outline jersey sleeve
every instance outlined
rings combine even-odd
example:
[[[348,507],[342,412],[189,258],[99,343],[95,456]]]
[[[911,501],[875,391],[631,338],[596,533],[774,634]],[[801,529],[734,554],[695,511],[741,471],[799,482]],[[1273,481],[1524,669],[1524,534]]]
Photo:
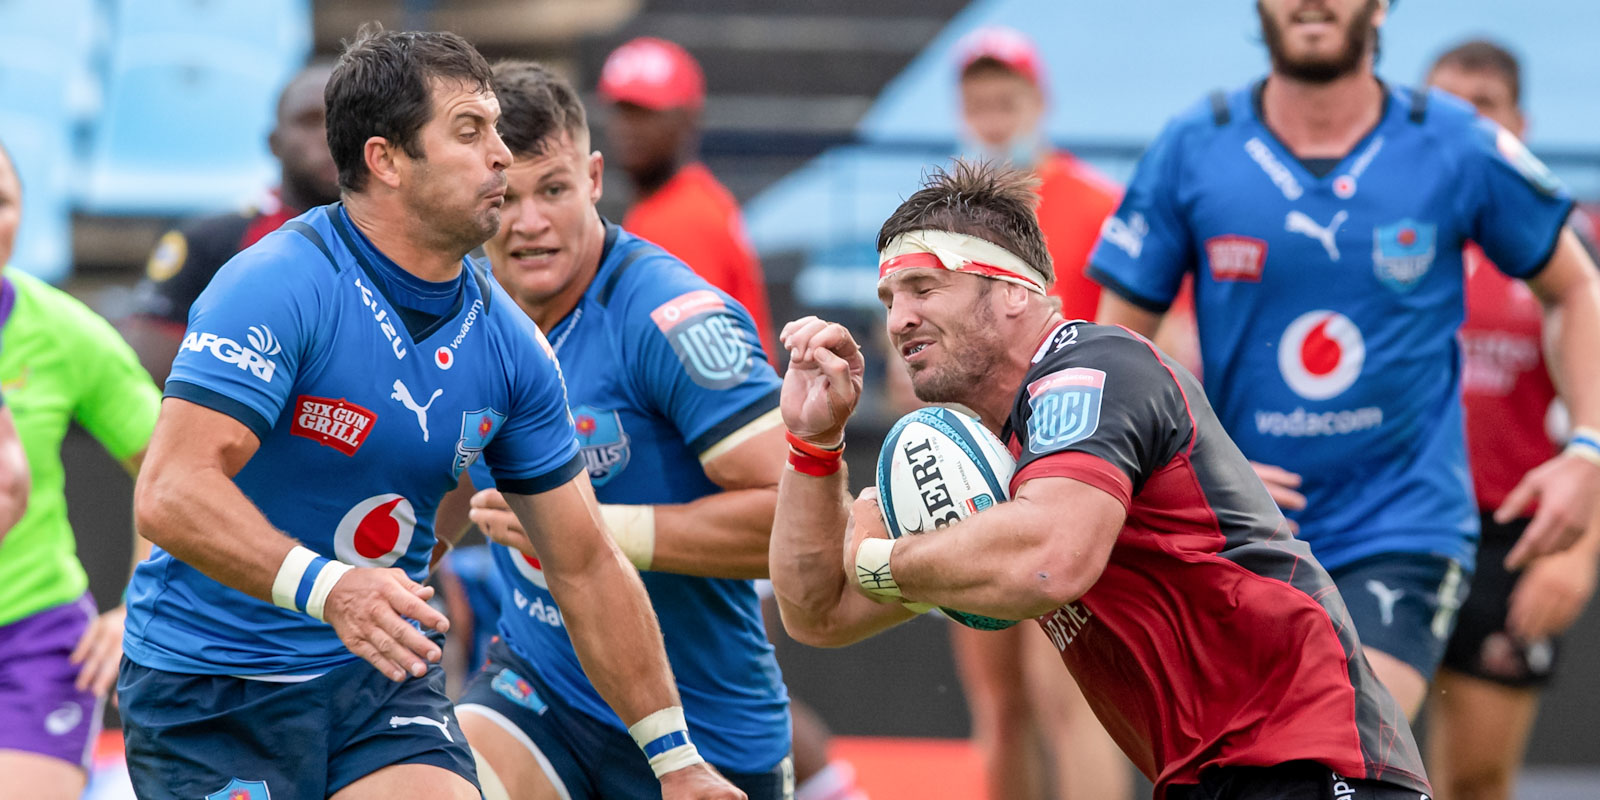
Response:
[[[777,408],[781,383],[768,360],[749,313],[731,297],[688,272],[660,262],[635,266],[640,273],[631,283],[630,290],[613,299],[616,312],[623,315],[624,362],[628,367],[632,388],[672,424],[691,450],[702,456],[732,434]]]
[[[1146,341],[1096,326],[1077,326],[1083,335],[1060,337],[1051,351],[1031,369],[1012,413],[1012,428],[1021,450],[1011,488],[1013,493],[1029,479],[1044,477],[1067,477],[1082,481],[1118,498],[1127,508],[1146,480],[1179,453],[1192,438],[1193,425],[1185,398],[1173,374]]]
[[[1193,268],[1195,257],[1192,237],[1178,200],[1182,138],[1177,124],[1169,124],[1143,155],[1116,211],[1102,224],[1100,240],[1090,255],[1088,276],[1134,305],[1152,312],[1163,313],[1175,298],[1184,273]]]
[[[140,363],[135,353],[108,322],[85,308],[84,317],[74,328],[80,337],[81,391],[74,410],[74,418],[118,461],[124,460],[144,450],[148,444],[159,412],[161,393]]]
[[[1511,277],[1526,279],[1538,273],[1553,254],[1559,234],[1573,207],[1572,198],[1551,171],[1514,135],[1490,120],[1479,118],[1471,131],[1472,140],[1462,169],[1473,188],[1460,194],[1460,202],[1469,203],[1465,216],[1472,221],[1471,239],[1480,245],[1490,260]]]
[[[162,236],[148,258],[145,277],[135,291],[136,313],[180,326],[186,324],[190,308],[218,271],[238,250],[238,245],[249,220],[242,215],[232,214],[193,221],[168,232]]]
[[[274,236],[239,254],[224,266],[196,300],[166,386],[165,395],[187,400],[233,417],[262,438],[271,430],[288,399],[301,366],[319,350],[318,321],[324,318],[320,271],[333,275],[325,257],[298,236]]]
[[[505,492],[534,495],[565,485],[583,470],[563,377],[553,350],[535,325],[496,287],[497,317],[505,323],[510,374],[510,404],[500,430],[484,449],[484,458],[496,487]],[[494,409],[483,425],[492,430]],[[475,487],[480,476],[474,474]],[[505,313],[508,307],[516,313]]]

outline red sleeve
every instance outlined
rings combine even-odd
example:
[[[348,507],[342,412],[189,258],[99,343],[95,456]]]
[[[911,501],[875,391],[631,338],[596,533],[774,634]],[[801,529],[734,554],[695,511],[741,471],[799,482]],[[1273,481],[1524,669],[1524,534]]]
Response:
[[[1064,477],[1080,481],[1096,488],[1116,498],[1127,511],[1131,507],[1132,480],[1109,461],[1084,452],[1068,451],[1045,456],[1029,462],[1013,476],[1009,490],[1014,498],[1019,488],[1029,480],[1047,477]]]

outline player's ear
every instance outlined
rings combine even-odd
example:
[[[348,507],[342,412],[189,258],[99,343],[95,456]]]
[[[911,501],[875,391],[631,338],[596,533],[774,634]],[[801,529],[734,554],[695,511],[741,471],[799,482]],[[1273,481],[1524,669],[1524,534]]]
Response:
[[[380,136],[372,136],[367,139],[363,146],[363,158],[372,179],[392,188],[398,189],[400,181],[400,166],[398,162],[399,150],[395,144]]]
[[[591,184],[591,203],[597,203],[601,198],[603,190],[604,157],[600,151],[596,150],[590,153],[588,157],[587,169]]]
[[[1004,281],[999,282],[1001,311],[1006,317],[1018,317],[1025,313],[1038,295],[1031,290],[1019,284]]]

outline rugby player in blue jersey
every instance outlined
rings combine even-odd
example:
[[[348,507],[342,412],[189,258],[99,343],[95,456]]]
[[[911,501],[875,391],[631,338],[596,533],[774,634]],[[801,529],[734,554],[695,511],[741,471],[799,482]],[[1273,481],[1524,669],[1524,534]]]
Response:
[[[1338,585],[1376,672],[1409,715],[1415,715],[1454,626],[1454,615],[1467,591],[1479,530],[1463,435],[1457,330],[1463,318],[1463,244],[1475,241],[1504,273],[1526,281],[1543,303],[1547,327],[1555,322],[1549,362],[1580,433],[1564,453],[1530,472],[1497,512],[1503,522],[1538,501],[1533,521],[1507,559],[1511,567],[1572,544],[1593,516],[1600,483],[1600,281],[1577,237],[1565,225],[1572,201],[1550,173],[1513,135],[1446,93],[1390,87],[1374,74],[1379,30],[1389,10],[1387,0],[1259,0],[1257,6],[1272,65],[1268,77],[1231,92],[1219,92],[1175,118],[1145,152],[1117,214],[1106,222],[1090,271],[1106,288],[1098,320],[1150,334],[1187,273],[1193,273],[1206,391],[1222,422]]]
[[[635,572],[606,536],[577,448],[558,367],[539,331],[466,253],[498,230],[511,154],[495,130],[500,115],[487,62],[455,34],[363,30],[344,52],[326,88],[328,141],[339,170],[343,202],[311,210],[231,259],[194,304],[136,492],[138,528],[159,546],[131,581],[120,691],[130,773],[143,798],[478,798],[472,756],[444,689],[438,636],[447,626],[424,587],[437,505],[481,457],[544,559],[550,588],[563,602],[574,641],[596,683],[646,747],[667,752],[677,769],[660,778],[666,798],[734,798],[742,796],[693,754],[655,620]]]
[[[585,465],[613,536],[642,574],[660,621],[693,742],[706,759],[753,800],[780,800],[793,795],[788,702],[751,579],[766,576],[769,537],[787,450],[777,409],[780,381],[769,364],[747,311],[665,251],[601,218],[594,207],[602,192],[603,158],[591,148],[584,107],[570,84],[537,63],[507,62],[495,66],[494,90],[503,111],[499,130],[514,154],[499,233],[486,244],[497,277],[521,309],[545,330],[562,364]],[[487,796],[496,777],[506,797],[580,800],[660,797],[650,770],[661,771],[660,759],[640,757],[623,721],[605,705],[572,650],[564,605],[550,595],[545,545],[525,539],[498,492],[489,488],[474,498],[473,518],[497,541],[493,556],[504,584],[499,642],[489,649],[489,661],[457,707],[479,762]]]

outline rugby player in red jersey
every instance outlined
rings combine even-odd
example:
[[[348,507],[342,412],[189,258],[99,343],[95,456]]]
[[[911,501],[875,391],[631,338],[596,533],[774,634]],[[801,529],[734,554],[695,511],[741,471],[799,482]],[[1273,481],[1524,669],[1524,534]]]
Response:
[[[922,401],[963,404],[1006,443],[1018,460],[1009,501],[929,535],[889,539],[871,491],[850,504],[841,459],[845,425],[860,397],[863,355],[843,326],[808,317],[788,324],[780,337],[791,357],[780,404],[794,450],[781,484],[769,564],[785,627],[798,640],[817,646],[847,645],[914,616],[903,602],[929,603],[996,617],[1038,620],[1111,737],[1154,784],[1156,800],[1203,798],[1424,798],[1429,790],[1417,748],[1402,710],[1372,674],[1339,594],[1306,545],[1291,536],[1282,514],[1216,417],[1194,377],[1142,338],[1118,328],[1064,319],[1046,294],[1054,276],[1034,212],[1035,197],[1028,174],[1001,167],[958,162],[951,172],[936,172],[879,230],[880,298],[888,309],[888,332]]]
[[[1535,558],[1525,569],[1506,570],[1503,561],[1532,520],[1531,509],[1502,523],[1494,514],[1524,475],[1557,454],[1545,422],[1558,396],[1542,352],[1542,307],[1528,286],[1501,273],[1474,243],[1465,256],[1467,314],[1460,330],[1464,362],[1462,383],[1469,457],[1482,532],[1473,587],[1462,607],[1434,683],[1429,713],[1428,765],[1438,783],[1456,800],[1500,800],[1511,797],[1538,708],[1540,693],[1554,675],[1562,633],[1575,622],[1594,593],[1600,547],[1600,519],[1571,550]],[[1430,70],[1426,82],[1472,103],[1481,113],[1522,139],[1527,122],[1520,108],[1520,66],[1515,55],[1489,41],[1475,39],[1442,53]],[[1582,211],[1575,211],[1568,223],[1589,244],[1592,228]]]

